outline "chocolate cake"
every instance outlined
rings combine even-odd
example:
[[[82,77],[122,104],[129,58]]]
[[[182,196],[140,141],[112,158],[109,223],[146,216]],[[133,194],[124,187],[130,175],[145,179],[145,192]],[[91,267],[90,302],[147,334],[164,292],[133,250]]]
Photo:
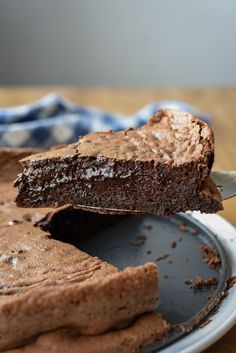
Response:
[[[0,166],[0,291],[0,350],[11,348],[27,342],[39,334],[64,327],[76,329],[77,334],[96,335],[111,329],[127,326],[140,314],[154,310],[158,302],[158,290],[157,267],[152,263],[121,271],[96,257],[92,257],[69,244],[53,239],[51,235],[32,224],[36,212],[32,209],[28,210],[17,208],[13,202],[14,191],[5,174],[2,182],[3,170],[9,170],[9,180],[13,177],[8,164],[17,158],[12,151],[12,157],[5,160]],[[43,218],[51,209],[41,209],[36,219]]]
[[[68,204],[81,208],[103,213],[122,213],[135,212],[165,215],[192,210],[200,210],[201,212],[212,213],[222,209],[221,197],[215,185],[209,178],[210,173],[214,158],[214,139],[212,131],[208,125],[187,113],[166,109],[160,111],[145,125],[137,129],[130,129],[119,132],[103,132],[93,133],[83,136],[79,141],[64,148],[34,155],[21,161],[24,168],[23,172],[14,183],[19,188],[16,200],[18,206],[25,207],[56,207]]]

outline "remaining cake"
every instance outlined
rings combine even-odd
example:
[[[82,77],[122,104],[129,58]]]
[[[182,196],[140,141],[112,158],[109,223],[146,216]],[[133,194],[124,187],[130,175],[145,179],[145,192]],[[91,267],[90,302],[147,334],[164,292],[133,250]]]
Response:
[[[189,114],[174,110],[160,110],[145,126],[135,130],[131,129],[119,132],[102,132],[89,134],[82,137],[79,142],[62,149],[34,155],[26,158],[21,161],[24,168],[23,172],[14,183],[19,189],[16,201],[18,206],[25,207],[54,207],[71,204],[77,207],[104,213],[120,213],[137,212],[166,215],[191,210],[200,210],[201,212],[212,213],[222,209],[221,197],[215,185],[209,178],[214,156],[214,139],[212,131],[208,125]]]
[[[0,350],[6,349],[17,346],[30,340],[36,335],[64,327],[76,329],[77,334],[96,335],[113,328],[126,326],[140,314],[154,310],[158,302],[158,287],[157,268],[155,264],[151,263],[141,266],[120,271],[114,267],[96,257],[92,257],[69,244],[52,239],[51,235],[33,225],[43,219],[50,209],[41,209],[39,213],[32,209],[28,210],[17,208],[14,202],[14,189],[7,179],[6,172],[2,181],[3,171],[8,169],[10,181],[14,175],[14,168],[9,168],[9,163],[13,165],[17,155],[12,152],[0,167],[0,293]]]

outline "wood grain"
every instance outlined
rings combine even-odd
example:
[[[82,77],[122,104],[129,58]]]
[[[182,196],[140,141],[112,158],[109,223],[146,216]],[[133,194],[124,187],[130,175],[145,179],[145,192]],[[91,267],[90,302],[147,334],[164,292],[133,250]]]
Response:
[[[92,89],[80,89],[68,87],[29,87],[5,88],[3,86],[0,90],[0,107],[4,107],[29,103],[34,101],[42,97],[49,92],[56,92],[75,103],[99,107],[108,111],[125,114],[132,114],[146,104],[162,100],[177,100],[184,101],[195,106],[202,112],[207,112],[213,115],[213,129],[215,133],[216,143],[216,156],[214,168],[224,170],[236,170],[236,88],[206,89],[180,89],[176,88],[172,89],[108,89],[100,88]],[[208,353],[236,353],[236,326],[232,330],[211,347],[204,352]],[[225,210],[221,212],[221,215],[231,222],[236,225],[236,198],[224,202]]]

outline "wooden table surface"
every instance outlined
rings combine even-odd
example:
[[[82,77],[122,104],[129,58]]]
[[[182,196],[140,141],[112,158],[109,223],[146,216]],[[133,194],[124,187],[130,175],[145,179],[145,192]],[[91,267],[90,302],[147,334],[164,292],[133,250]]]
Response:
[[[153,102],[160,100],[177,100],[184,101],[196,107],[202,112],[207,112],[213,115],[213,122],[212,126],[215,133],[216,143],[216,154],[214,168],[224,170],[236,170],[236,88],[208,89],[108,89],[79,89],[67,87],[32,87],[25,88],[21,87],[13,88],[8,88],[2,87],[0,90],[0,107],[18,105],[32,102],[50,92],[57,92],[73,102],[83,105],[95,106],[111,112],[115,112],[125,114],[133,114],[144,105]],[[236,353],[236,325],[234,328],[210,348],[205,351],[207,353]],[[225,210],[221,212],[221,215],[231,222],[236,225],[236,198],[224,202]]]

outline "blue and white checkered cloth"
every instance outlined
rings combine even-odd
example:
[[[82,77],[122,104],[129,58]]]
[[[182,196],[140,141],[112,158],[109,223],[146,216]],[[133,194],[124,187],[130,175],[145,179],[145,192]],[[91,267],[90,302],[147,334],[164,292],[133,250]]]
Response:
[[[73,105],[54,93],[52,93],[33,104],[17,107],[0,109],[0,147],[31,147],[48,148],[54,145],[71,143],[77,141],[80,136],[89,132],[100,131],[111,129],[115,131],[121,130],[130,127],[138,127],[146,123],[151,116],[158,110],[165,107],[174,108],[189,112],[208,122],[211,120],[209,114],[200,114],[192,107],[183,102],[167,101],[162,101],[144,106],[144,107],[132,116],[125,116],[109,113],[93,108]]]

